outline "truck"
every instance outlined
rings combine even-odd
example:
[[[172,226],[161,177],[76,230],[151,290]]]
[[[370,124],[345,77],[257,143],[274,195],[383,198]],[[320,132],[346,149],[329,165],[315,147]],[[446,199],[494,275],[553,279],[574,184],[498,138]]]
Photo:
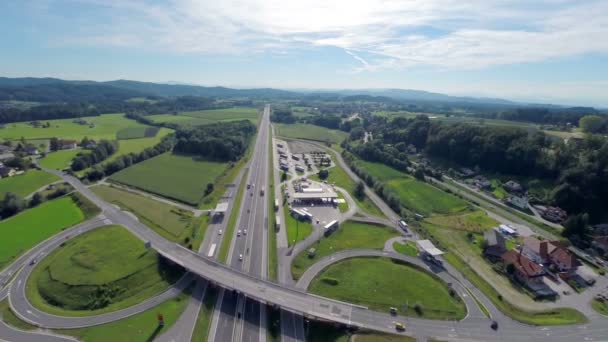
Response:
[[[264,188],[260,189],[260,196],[264,196],[264,189],[262,189]]]

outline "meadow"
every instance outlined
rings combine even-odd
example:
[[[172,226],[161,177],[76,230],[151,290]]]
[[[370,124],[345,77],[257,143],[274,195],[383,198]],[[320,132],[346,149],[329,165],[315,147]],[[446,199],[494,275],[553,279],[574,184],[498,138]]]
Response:
[[[16,258],[36,245],[61,231],[63,229],[74,225],[82,221],[85,217],[85,215],[74,202],[71,197],[63,197],[58,199],[46,202],[34,208],[24,211],[17,215],[0,222],[0,253],[0,269],[5,267]]]
[[[7,192],[11,192],[23,197],[27,196],[44,186],[55,181],[59,180],[59,177],[41,170],[31,169],[21,175],[13,176],[14,177],[0,179],[0,198],[3,198]]]
[[[284,229],[287,229],[288,245],[292,246],[301,241],[305,239],[312,233],[313,229],[312,224],[307,221],[298,221],[291,215],[289,210],[287,206],[284,206],[284,212],[285,222],[283,223]]]
[[[67,241],[63,247],[54,251],[38,263],[28,280],[26,293],[31,303],[39,309],[54,314],[73,316],[85,316],[118,310],[138,303],[165,290],[180,277],[183,272],[177,268],[168,266],[154,250],[146,248],[143,242],[124,228],[115,225],[102,227],[91,231]]]
[[[385,258],[354,258],[338,262],[324,269],[312,282],[309,287],[309,291],[319,295],[366,306],[372,310],[390,312],[390,307],[396,307],[401,315],[420,317],[430,319],[447,319],[456,320],[464,318],[466,314],[466,308],[460,298],[451,296],[447,285],[436,277],[412,265]],[[420,306],[419,312],[415,308],[416,304]]]
[[[52,169],[62,170],[70,166],[71,162],[78,153],[86,151],[79,149],[75,149],[73,150],[62,150],[48,153],[45,157],[40,159],[39,162],[41,165],[47,168]]]
[[[196,157],[166,153],[125,169],[111,176],[110,180],[137,188],[169,198],[193,205],[197,205],[201,201],[205,189],[208,183],[215,183],[216,179],[226,170],[227,163],[197,160]]]
[[[321,239],[315,244],[310,246],[316,249],[316,255],[312,258],[308,257],[308,252],[304,251],[296,256],[292,263],[292,275],[296,280],[313,264],[324,257],[340,251],[354,249],[371,249],[382,250],[387,239],[398,236],[396,229],[388,227],[350,221],[347,221],[340,224],[339,228],[329,236]]]
[[[273,124],[277,129],[277,135],[288,138],[304,139],[322,142],[329,142],[333,144],[338,144],[344,140],[349,135],[342,131],[329,129],[319,126],[308,124],[299,124]]]
[[[247,119],[257,124],[259,117],[259,112],[256,108],[242,107],[236,107],[232,108],[218,109],[185,112],[181,112],[176,115],[168,114],[152,115],[147,117],[155,122],[162,123],[173,123],[181,125],[202,125],[214,123],[216,122],[242,120]]]
[[[116,135],[116,138],[120,140],[132,139],[143,138],[150,138],[156,136],[157,132],[159,131],[159,127],[147,127],[130,127],[119,130]]]

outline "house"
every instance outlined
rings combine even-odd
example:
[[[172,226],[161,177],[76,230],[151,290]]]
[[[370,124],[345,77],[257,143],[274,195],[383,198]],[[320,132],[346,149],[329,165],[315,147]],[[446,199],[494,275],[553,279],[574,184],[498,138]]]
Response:
[[[0,144],[0,154],[8,153],[8,152],[12,151],[12,148],[8,146]]]
[[[592,246],[596,249],[601,251],[604,253],[608,253],[608,236],[595,236],[593,237]]]
[[[16,170],[10,167],[2,166],[0,169],[0,178],[4,178],[11,177],[15,175],[16,175]]]
[[[512,180],[509,180],[509,181],[503,184],[504,189],[510,192],[520,192],[524,189],[523,188],[519,183]]]
[[[468,168],[461,168],[460,171],[461,175],[466,178],[466,177],[470,177],[474,175],[475,175],[475,171],[472,170]]]
[[[541,241],[534,237],[525,237],[522,248],[522,253],[528,258],[541,265],[554,265],[559,272],[573,272],[580,264],[576,257],[565,248],[557,242],[553,241]]]
[[[60,149],[65,150],[77,149],[78,142],[73,140],[61,140],[58,142]]]
[[[520,252],[512,250],[503,254],[501,258],[505,266],[510,264],[514,265],[515,270],[514,275],[516,279],[529,287],[533,288],[540,284],[543,284],[544,269],[532,260],[528,258]]]
[[[29,146],[25,148],[25,152],[29,155],[38,155],[40,153],[38,148],[37,148],[34,146]]]
[[[0,156],[0,161],[2,162],[16,158],[15,157],[15,155],[13,153],[9,152],[5,153],[1,153]]]
[[[558,207],[554,207],[550,206],[545,207],[539,206],[539,210],[541,217],[542,217],[547,220],[552,222],[559,223],[563,222],[567,217],[567,213],[562,209]]]
[[[82,147],[86,149],[95,149],[97,146],[97,144],[95,140],[88,140]]]
[[[559,272],[567,272],[572,273],[581,265],[577,258],[567,250],[562,247],[557,247],[553,252],[549,254],[549,258],[552,265],[554,265]]]
[[[507,197],[506,201],[510,204],[520,209],[524,210],[528,209],[528,205],[529,205],[527,194],[522,195],[518,195],[514,194]]]
[[[474,184],[477,188],[482,189],[487,189],[491,187],[491,183],[488,179],[483,176],[476,176],[474,180]]]
[[[491,261],[494,262],[500,261],[503,254],[507,251],[505,239],[501,232],[497,229],[492,229],[494,230],[488,231],[483,235],[487,245],[483,252],[484,256]]]

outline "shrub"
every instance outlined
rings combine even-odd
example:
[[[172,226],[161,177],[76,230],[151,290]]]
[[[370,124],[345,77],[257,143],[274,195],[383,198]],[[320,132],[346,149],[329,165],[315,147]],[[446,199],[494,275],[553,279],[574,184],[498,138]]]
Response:
[[[321,281],[326,284],[333,286],[335,286],[339,284],[339,281],[337,279],[333,278],[332,278],[325,277],[324,279],[323,277]]]

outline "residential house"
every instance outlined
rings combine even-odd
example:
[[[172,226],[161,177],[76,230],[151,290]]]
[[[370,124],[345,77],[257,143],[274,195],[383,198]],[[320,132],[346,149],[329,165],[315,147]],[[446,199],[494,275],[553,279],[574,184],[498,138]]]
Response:
[[[538,264],[545,264],[549,262],[549,253],[555,249],[555,245],[552,244],[548,241],[540,240],[535,237],[530,236],[525,238],[522,245],[522,251],[523,255]]]
[[[8,146],[0,144],[0,154],[8,153],[8,152],[12,151],[12,148]]]
[[[502,260],[505,266],[510,264],[514,265],[515,269],[514,276],[518,280],[529,287],[534,288],[538,285],[543,284],[544,269],[539,265],[521,253],[514,250],[506,252],[502,255]]]
[[[88,140],[87,143],[82,146],[83,148],[87,149],[91,149],[91,150],[96,148],[97,146],[97,142],[94,140]]]
[[[528,209],[528,207],[529,203],[527,194],[520,195],[514,194],[507,197],[506,201],[510,204],[520,209],[524,210]]]
[[[553,252],[549,254],[549,258],[552,265],[554,265],[559,272],[567,272],[572,273],[581,265],[577,258],[571,253],[566,249],[560,246],[556,248]]]
[[[0,178],[5,178],[14,176],[17,173],[16,170],[10,167],[9,167],[4,166],[0,167]]]
[[[38,155],[40,153],[38,148],[37,148],[34,146],[28,146],[25,148],[25,152],[29,155]]]
[[[550,265],[554,265],[559,272],[572,272],[576,270],[580,263],[574,255],[558,242],[552,241],[541,241],[534,237],[525,237],[522,248],[522,253],[528,258],[539,264],[546,266]]]
[[[474,171],[469,168],[461,168],[460,170],[460,174],[464,177],[470,177],[474,175],[475,175],[475,171]]]
[[[501,260],[503,254],[507,251],[505,239],[501,232],[497,229],[492,229],[494,230],[488,231],[484,234],[484,238],[486,242],[486,247],[483,252],[484,256],[492,262],[496,262]]]
[[[508,191],[511,192],[519,192],[523,191],[523,188],[519,183],[512,180],[509,180],[509,181],[503,184],[503,188]]]
[[[545,207],[539,206],[539,210],[541,217],[545,218],[547,220],[552,222],[559,223],[563,222],[567,217],[567,213],[562,209],[558,207],[554,207],[550,206]]]
[[[78,142],[73,140],[60,140],[59,143],[60,149],[65,150],[77,149]]]
[[[5,153],[1,153],[0,156],[0,161],[2,162],[16,158],[15,157],[15,155],[13,153],[9,152]]]
[[[491,183],[488,179],[483,176],[479,175],[480,176],[476,176],[474,180],[474,184],[477,188],[482,189],[487,189],[491,187]]]

